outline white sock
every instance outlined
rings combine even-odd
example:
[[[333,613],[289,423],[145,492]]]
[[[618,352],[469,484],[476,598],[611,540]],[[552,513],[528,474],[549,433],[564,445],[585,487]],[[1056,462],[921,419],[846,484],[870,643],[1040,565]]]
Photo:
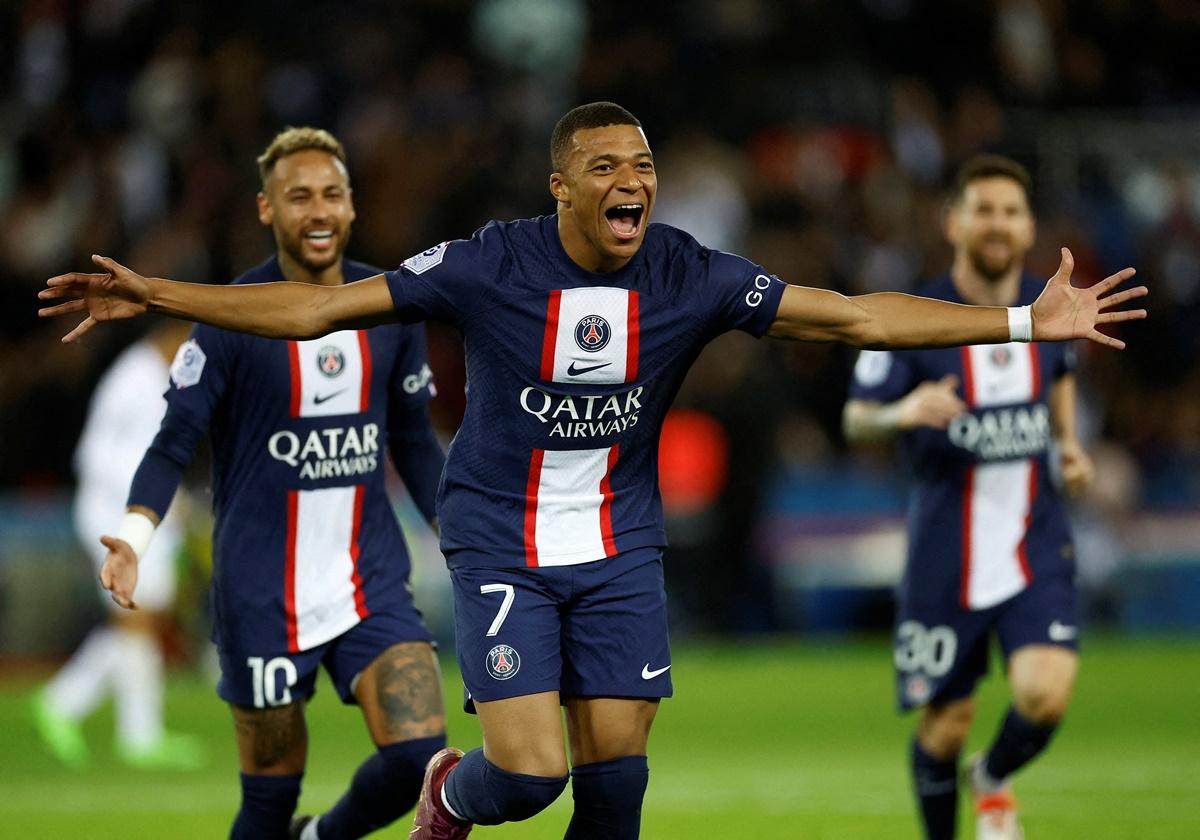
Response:
[[[318,827],[319,817],[313,817],[304,828],[300,835],[299,840],[320,840],[318,832]]]
[[[119,635],[120,662],[116,670],[114,689],[117,723],[117,738],[120,743],[133,748],[147,747],[157,742],[163,735],[163,662],[157,639],[148,634],[123,630]]]
[[[61,715],[78,720],[90,713],[102,701],[110,686],[113,672],[120,654],[116,631],[107,626],[101,626],[92,631],[68,661],[56,674],[46,686],[45,695],[50,705]]]
[[[982,791],[987,794],[995,793],[1005,788],[1006,780],[998,780],[994,778],[987,772],[986,765],[986,755],[975,763],[972,769],[972,781],[975,788]]]

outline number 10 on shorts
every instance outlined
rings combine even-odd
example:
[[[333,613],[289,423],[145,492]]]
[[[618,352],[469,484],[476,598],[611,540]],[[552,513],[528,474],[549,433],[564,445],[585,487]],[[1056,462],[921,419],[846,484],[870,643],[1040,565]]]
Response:
[[[298,673],[294,664],[287,657],[275,657],[264,663],[264,657],[249,657],[246,661],[252,672],[251,676],[255,707],[259,708],[283,706],[292,703],[290,688],[298,681]],[[277,677],[281,671],[283,675],[283,689],[279,691]]]

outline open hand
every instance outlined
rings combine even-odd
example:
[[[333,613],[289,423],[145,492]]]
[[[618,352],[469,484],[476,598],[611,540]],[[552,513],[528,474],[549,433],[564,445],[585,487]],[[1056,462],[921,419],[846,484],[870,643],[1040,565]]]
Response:
[[[1075,338],[1083,338],[1117,349],[1124,349],[1124,341],[1104,335],[1096,329],[1097,325],[1144,319],[1147,313],[1144,309],[1112,311],[1114,307],[1148,294],[1148,288],[1141,286],[1110,295],[1112,290],[1135,274],[1134,268],[1123,269],[1089,288],[1077,288],[1071,285],[1070,278],[1074,265],[1073,257],[1068,249],[1064,247],[1059,268],[1032,306],[1033,341],[1057,341]]]
[[[99,576],[102,587],[110,592],[114,602],[126,609],[138,609],[132,597],[137,583],[138,571],[138,560],[131,546],[123,540],[106,535],[100,537],[100,542],[109,550],[102,565]]]
[[[92,260],[104,273],[70,273],[50,278],[47,282],[47,288],[40,291],[38,297],[42,300],[66,300],[39,310],[39,316],[45,317],[87,311],[87,317],[61,339],[67,344],[80,337],[98,322],[131,318],[146,312],[149,295],[149,284],[145,278],[111,259],[93,254]]]

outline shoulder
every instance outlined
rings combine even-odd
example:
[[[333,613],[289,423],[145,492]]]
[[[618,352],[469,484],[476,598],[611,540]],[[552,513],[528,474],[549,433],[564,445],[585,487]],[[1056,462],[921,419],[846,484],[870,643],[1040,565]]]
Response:
[[[960,297],[948,273],[925,281],[915,287],[914,294],[923,297],[954,302],[962,302]]]
[[[1019,298],[1019,304],[1023,306],[1032,304],[1041,293],[1046,284],[1046,280],[1035,275],[1027,273],[1023,273],[1021,279]]]
[[[385,270],[370,264],[348,259],[343,259],[342,267],[344,280],[348,283],[383,274]]]
[[[719,253],[703,246],[688,232],[665,223],[649,223],[643,245],[651,255],[679,258],[706,259],[710,254]]]
[[[281,281],[283,277],[276,258],[273,254],[261,263],[248,270],[231,281],[230,285],[240,285]]]

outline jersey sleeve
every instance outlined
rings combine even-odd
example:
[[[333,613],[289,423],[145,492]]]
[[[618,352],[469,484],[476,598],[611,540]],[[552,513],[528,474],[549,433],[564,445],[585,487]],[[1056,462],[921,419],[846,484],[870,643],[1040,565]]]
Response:
[[[398,343],[396,357],[389,384],[389,408],[399,408],[422,407],[437,394],[427,356],[426,336],[424,326],[420,323],[397,328],[402,332]]]
[[[918,384],[916,371],[912,355],[902,351],[888,351],[862,350],[856,362],[849,391],[849,398],[884,403],[890,403],[906,395]]]
[[[721,333],[737,329],[759,338],[768,331],[775,318],[786,283],[751,261],[737,255],[701,248],[701,258],[707,261],[706,299],[711,308],[710,313],[715,332]]]
[[[170,380],[166,394],[167,408],[157,434],[142,458],[130,486],[126,504],[144,506],[164,517],[199,440],[207,430],[213,413],[224,395],[228,380],[229,342],[232,336],[215,328],[198,325],[178,350],[170,368]]]
[[[490,279],[498,276],[504,259],[505,249],[493,223],[475,233],[471,240],[456,240],[444,242],[407,259],[394,271],[384,272],[399,322],[410,323],[430,319],[458,325],[488,304],[490,297],[484,293]]]

